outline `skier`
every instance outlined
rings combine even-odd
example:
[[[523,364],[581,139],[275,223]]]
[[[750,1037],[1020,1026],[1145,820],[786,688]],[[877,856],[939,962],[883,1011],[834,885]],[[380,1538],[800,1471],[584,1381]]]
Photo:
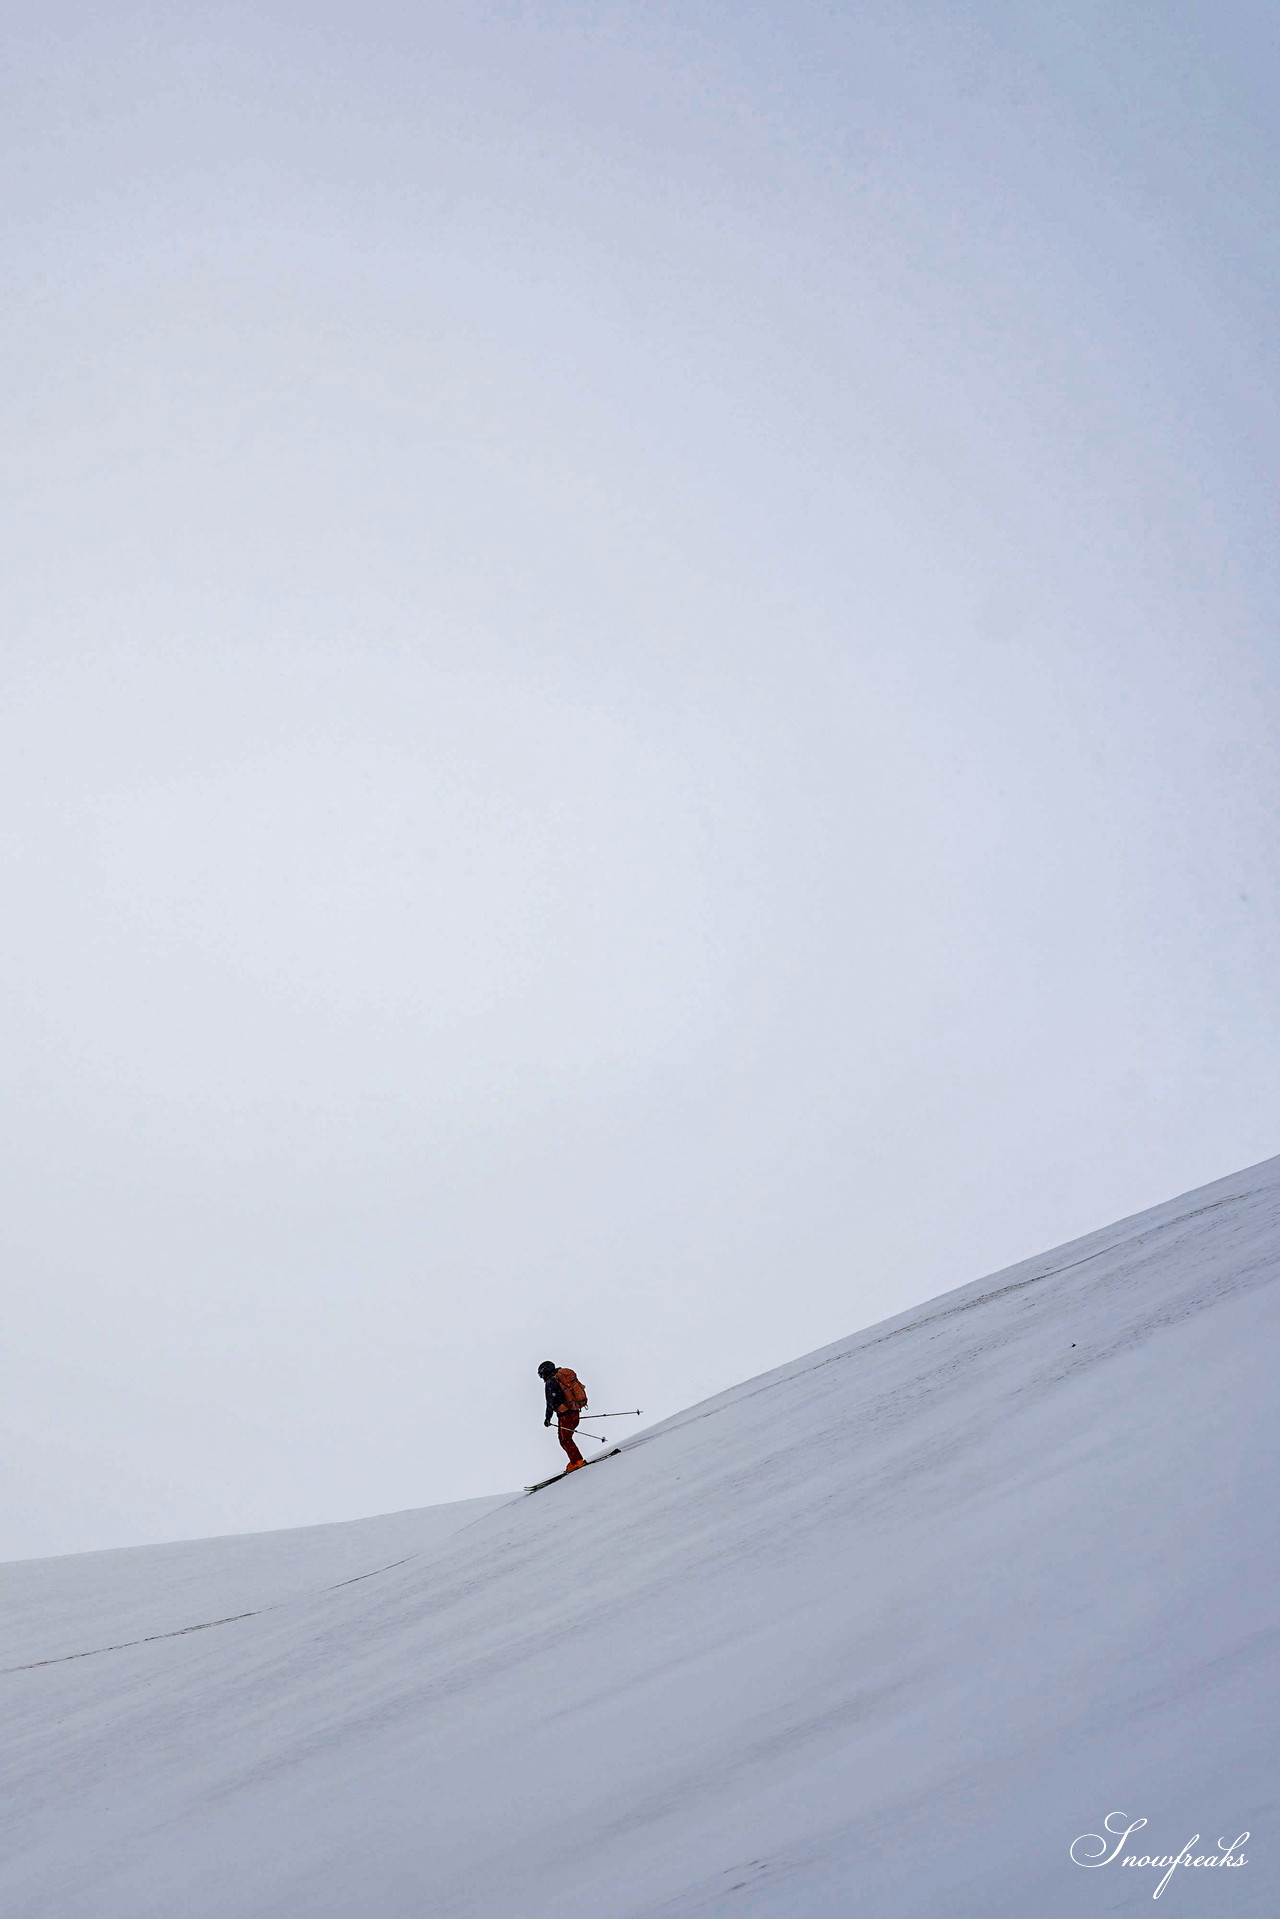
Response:
[[[545,1361],[536,1369],[544,1383],[546,1407],[545,1428],[550,1426],[553,1416],[557,1417],[559,1442],[568,1457],[567,1472],[572,1472],[586,1463],[573,1438],[582,1411],[587,1403],[587,1392],[571,1368],[556,1366],[555,1362]]]

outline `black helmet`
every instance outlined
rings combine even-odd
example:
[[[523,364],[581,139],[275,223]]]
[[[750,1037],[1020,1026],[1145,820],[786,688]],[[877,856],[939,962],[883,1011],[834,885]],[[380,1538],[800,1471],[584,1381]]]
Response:
[[[537,1369],[539,1376],[545,1380],[555,1373],[557,1369],[555,1363],[549,1360],[541,1363]]]

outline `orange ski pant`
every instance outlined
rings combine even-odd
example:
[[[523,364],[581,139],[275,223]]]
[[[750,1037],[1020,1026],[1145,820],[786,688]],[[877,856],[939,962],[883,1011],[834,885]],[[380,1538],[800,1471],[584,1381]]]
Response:
[[[580,1414],[578,1410],[561,1410],[558,1415],[558,1433],[559,1441],[571,1463],[578,1461],[583,1458],[572,1435],[579,1424]]]

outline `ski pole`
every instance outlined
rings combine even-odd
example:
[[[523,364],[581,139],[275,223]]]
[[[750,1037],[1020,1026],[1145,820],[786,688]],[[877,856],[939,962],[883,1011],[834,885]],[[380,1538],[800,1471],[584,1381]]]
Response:
[[[630,1409],[625,1411],[606,1414],[594,1413],[588,1413],[583,1416],[593,1418],[642,1416],[643,1409]],[[575,1435],[590,1438],[601,1444],[606,1443],[605,1436],[597,1435],[581,1429],[575,1429]]]

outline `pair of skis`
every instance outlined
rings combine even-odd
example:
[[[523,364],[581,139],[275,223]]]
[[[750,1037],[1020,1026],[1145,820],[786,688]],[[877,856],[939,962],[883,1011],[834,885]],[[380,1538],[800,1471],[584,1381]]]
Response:
[[[568,1468],[542,1481],[525,1487],[525,1493],[533,1493],[570,1476],[570,1472]],[[575,1472],[620,1454],[621,1448],[616,1447],[608,1451],[588,1458],[584,1457],[581,1466],[573,1468]]]

